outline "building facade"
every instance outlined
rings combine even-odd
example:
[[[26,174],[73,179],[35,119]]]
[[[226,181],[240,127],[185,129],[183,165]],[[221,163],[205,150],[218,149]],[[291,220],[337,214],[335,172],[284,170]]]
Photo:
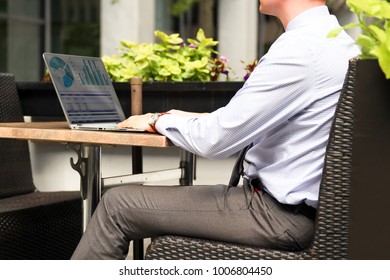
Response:
[[[0,72],[12,72],[18,81],[40,81],[44,72],[44,67],[41,54],[46,51],[72,54],[96,56],[111,55],[117,52],[120,40],[128,40],[136,42],[152,42],[156,39],[153,34],[154,30],[158,29],[168,33],[180,33],[184,38],[189,37],[196,33],[196,28],[202,27],[202,12],[199,4],[179,16],[173,16],[170,9],[173,0],[20,0],[0,0]],[[213,4],[210,15],[213,26],[213,34],[205,34],[220,41],[218,49],[219,53],[229,58],[231,66],[238,76],[242,76],[243,66],[241,61],[251,61],[259,57],[259,23],[258,0],[210,0]]]

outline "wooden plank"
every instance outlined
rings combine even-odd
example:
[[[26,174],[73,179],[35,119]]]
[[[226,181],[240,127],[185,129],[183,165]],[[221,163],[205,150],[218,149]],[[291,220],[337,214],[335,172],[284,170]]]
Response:
[[[157,147],[168,147],[173,145],[166,137],[158,134],[135,132],[119,132],[97,131],[89,131],[71,130],[68,126],[66,122],[29,122],[24,123],[0,123],[0,138],[8,138],[28,140],[39,141],[59,142],[66,143],[81,143],[101,145],[123,145],[134,146]]]

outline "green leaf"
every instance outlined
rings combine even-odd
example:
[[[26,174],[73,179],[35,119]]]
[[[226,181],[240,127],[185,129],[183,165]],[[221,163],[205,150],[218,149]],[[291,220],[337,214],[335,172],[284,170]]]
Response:
[[[346,0],[346,3],[352,12],[356,14],[359,21],[358,26],[360,26],[362,30],[362,35],[360,33],[356,42],[358,45],[362,46],[362,52],[361,59],[372,58],[377,58],[380,66],[388,79],[390,78],[390,21],[390,0]],[[348,26],[354,26],[352,24],[342,27],[346,30]]]
[[[111,66],[118,65],[121,63],[119,58],[116,56],[111,57],[107,56],[103,56],[102,59],[103,63],[107,66],[107,65]]]
[[[376,46],[376,40],[373,38],[369,36],[361,34],[360,35],[359,33],[358,38],[355,43],[363,47],[362,51],[364,52],[362,53],[367,53]]]
[[[206,39],[206,37],[203,29],[201,28],[200,28],[197,33],[196,39],[200,42],[201,42]]]
[[[390,4],[388,1],[384,0],[347,0],[346,2],[352,11],[360,15],[363,11],[367,16],[371,17],[374,17],[380,19],[390,18]]]
[[[157,30],[156,32],[155,30],[155,36],[156,36],[162,40],[162,42],[176,45],[179,44],[183,43],[183,39],[178,36],[180,35],[176,33],[174,34],[168,35],[165,33],[161,31]]]
[[[131,48],[130,49],[137,46],[138,45],[130,41],[120,41],[120,45],[127,48]]]
[[[187,71],[185,71],[182,75],[183,79],[188,80],[192,78],[195,74],[195,71],[192,69],[187,69]]]
[[[168,59],[165,59],[161,64],[169,73],[175,75],[179,75],[181,72],[181,70],[177,61],[172,60]]]
[[[172,74],[165,68],[161,68],[163,69],[160,69],[158,73],[162,76],[169,76]]]
[[[375,48],[371,51],[371,54],[378,58],[378,61],[381,68],[385,74],[386,78],[389,79],[390,79],[390,52],[388,46],[384,43]]]
[[[343,31],[343,30],[342,26],[341,28],[338,28],[333,30],[328,33],[327,38],[334,38],[338,36],[341,31]]]
[[[384,30],[373,24],[371,24],[368,28],[375,36],[380,42],[385,42],[386,40],[386,34]]]
[[[361,27],[361,24],[357,23],[351,23],[339,28],[335,29],[329,32],[327,36],[327,38],[333,38],[337,37],[342,30],[346,30],[355,28],[360,27]]]
[[[172,77],[172,81],[179,82],[183,82],[183,78],[179,75],[175,75],[173,76]]]
[[[154,52],[163,52],[167,51],[168,48],[166,46],[159,44],[156,43],[154,44],[153,45]]]
[[[147,60],[143,60],[145,61],[141,61],[140,63],[137,63],[137,67],[142,70],[147,68],[149,65],[148,61]]]

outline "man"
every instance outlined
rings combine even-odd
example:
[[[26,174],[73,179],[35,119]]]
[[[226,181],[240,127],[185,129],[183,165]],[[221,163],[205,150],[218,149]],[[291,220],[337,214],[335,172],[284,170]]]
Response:
[[[118,126],[123,127],[136,127],[165,135],[176,145],[201,156],[214,159],[226,158],[248,146],[250,147],[245,156],[246,166],[244,173],[243,186],[237,187],[223,185],[211,186],[175,187],[130,186],[113,188],[104,195],[74,255],[73,259],[121,259],[126,257],[130,240],[169,234],[196,237],[271,248],[291,250],[301,250],[310,244],[312,237],[325,151],[335,109],[348,66],[349,59],[359,54],[359,50],[349,36],[343,32],[336,38],[328,39],[327,34],[339,26],[335,17],[330,15],[324,0],[260,0],[260,9],[262,13],[278,17],[286,31],[273,45],[245,84],[226,106],[208,114],[199,114],[172,110],[165,114],[149,114],[131,117]]]

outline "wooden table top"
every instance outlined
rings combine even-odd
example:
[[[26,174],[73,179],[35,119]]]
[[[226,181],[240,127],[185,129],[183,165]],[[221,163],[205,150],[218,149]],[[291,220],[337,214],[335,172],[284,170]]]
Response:
[[[44,141],[66,143],[77,143],[103,145],[121,145],[134,146],[157,147],[166,147],[173,146],[169,139],[162,135],[144,132],[119,132],[97,131],[91,131],[71,130],[66,122],[16,122],[12,123],[0,123],[0,138],[7,138],[38,141]]]

